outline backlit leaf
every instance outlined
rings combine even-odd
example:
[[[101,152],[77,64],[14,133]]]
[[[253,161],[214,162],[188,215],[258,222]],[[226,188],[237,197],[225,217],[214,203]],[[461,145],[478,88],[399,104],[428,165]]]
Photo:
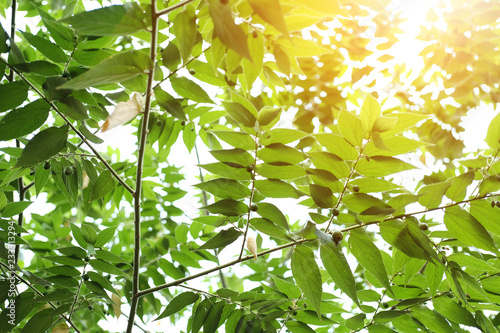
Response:
[[[369,177],[381,177],[386,176],[408,170],[416,168],[412,165],[392,157],[380,156],[374,156],[369,158],[369,160],[364,158],[359,161],[356,167],[356,170],[363,175]]]
[[[187,291],[189,292],[184,292],[178,295],[171,300],[165,309],[155,320],[155,321],[172,315],[178,312],[183,309],[187,306],[195,302],[199,299],[199,294],[193,292]]]
[[[228,216],[238,216],[248,212],[248,206],[241,202],[229,199],[223,199],[207,206],[203,207],[213,214],[220,214]]]
[[[288,31],[284,20],[283,15],[280,4],[278,0],[273,0],[269,1],[263,0],[250,0],[249,2],[251,6],[255,13],[259,15],[262,19],[273,26],[283,34],[288,36]]]
[[[223,230],[204,244],[196,250],[211,249],[218,249],[226,246],[232,243],[238,239],[242,232],[233,228]]]
[[[267,179],[265,180],[255,180],[255,188],[262,194],[268,197],[275,198],[294,198],[298,199],[305,194],[296,189],[291,185],[283,181],[276,179]]]
[[[500,114],[499,114],[495,116],[495,117],[491,122],[488,128],[487,134],[486,137],[486,141],[488,145],[491,149],[500,149]]]
[[[220,179],[215,179],[202,183],[195,185],[197,187],[203,190],[213,194],[219,198],[228,199],[241,199],[250,196],[250,190],[245,186],[234,180],[222,178],[218,178]]]
[[[105,170],[101,172],[95,183],[93,184],[90,195],[89,200],[92,201],[99,199],[103,197],[108,193],[114,189],[116,184],[112,177],[110,170]]]
[[[291,267],[294,278],[298,286],[304,294],[305,297],[319,316],[321,316],[322,279],[318,265],[316,263],[313,251],[308,247],[304,245],[297,245],[294,249],[291,260]]]
[[[362,105],[360,113],[360,119],[362,127],[365,132],[371,132],[376,121],[381,115],[381,109],[380,105],[376,99],[372,95],[368,95],[365,99]]]

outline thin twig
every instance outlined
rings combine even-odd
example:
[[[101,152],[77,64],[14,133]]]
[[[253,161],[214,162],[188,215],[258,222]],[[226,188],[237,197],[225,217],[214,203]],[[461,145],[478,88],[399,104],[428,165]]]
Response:
[[[111,166],[102,156],[92,145],[86,138],[72,123],[57,107],[53,102],[49,100],[46,96],[23,75],[18,71],[15,68],[2,58],[0,56],[0,60],[3,62],[29,85],[33,91],[41,97],[69,126],[80,138],[92,151],[95,155],[95,157],[99,159],[125,189],[132,194],[134,194],[134,190],[125,182]]]
[[[77,290],[73,303],[72,303],[68,318],[71,319],[71,317],[74,311],[75,306],[78,300],[79,295],[81,290],[81,287],[83,283],[85,272],[85,271],[87,264],[85,264],[82,270],[82,272],[79,285],[78,286]]]
[[[184,1],[169,7],[157,12],[155,12],[155,16],[154,19],[157,19],[161,16],[169,13],[174,10],[182,7],[194,1],[195,0],[186,0]]]
[[[151,15],[152,25],[151,34],[150,53],[151,65],[149,69],[147,83],[145,107],[140,134],[140,138],[138,150],[138,154],[136,180],[136,190],[134,194],[134,252],[132,290],[131,306],[128,323],[127,333],[131,333],[136,314],[139,297],[138,295],[139,289],[139,279],[141,244],[141,196],[143,169],[148,128],[149,119],[151,108],[151,98],[153,93],[152,89],[153,85],[157,43],[158,21],[159,17],[156,12],[156,0],[151,0]]]

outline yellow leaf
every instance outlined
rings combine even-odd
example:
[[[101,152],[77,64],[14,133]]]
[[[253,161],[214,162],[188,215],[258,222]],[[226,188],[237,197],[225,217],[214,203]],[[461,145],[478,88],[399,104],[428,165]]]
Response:
[[[278,0],[248,0],[255,13],[261,17],[265,21],[273,26],[285,35],[288,35],[288,32],[286,24],[284,20],[283,15],[280,4]]]
[[[63,322],[54,327],[54,329],[50,332],[53,333],[68,333],[69,331],[69,326],[65,323]]]
[[[371,132],[374,124],[377,119],[381,116],[381,106],[375,98],[370,95],[368,95],[366,99],[365,99],[361,108],[360,117],[361,123],[364,130],[367,133]]]
[[[133,93],[131,99],[126,102],[119,102],[115,107],[114,111],[106,120],[102,127],[101,132],[107,131],[115,127],[122,125],[126,123],[137,116],[141,111],[144,105],[143,97],[138,93]]]
[[[121,297],[118,295],[114,293],[111,296],[113,303],[112,305],[114,313],[116,318],[119,318],[121,314],[121,308],[120,310],[121,304]]]
[[[255,260],[257,260],[257,247],[256,240],[252,237],[248,237],[247,240],[247,248],[254,256]]]

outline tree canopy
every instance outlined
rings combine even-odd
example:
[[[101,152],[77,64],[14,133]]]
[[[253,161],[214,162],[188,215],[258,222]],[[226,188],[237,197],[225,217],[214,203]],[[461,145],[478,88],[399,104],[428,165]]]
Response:
[[[169,332],[174,328],[183,332],[298,332],[497,332],[500,326],[500,213],[500,159],[500,114],[481,127],[488,148],[469,147],[464,151],[462,118],[478,108],[495,108],[500,100],[500,2],[480,0],[439,1],[420,13],[404,1],[282,0],[141,0],[136,2],[69,0],[0,0],[0,279],[0,332]],[[105,146],[101,132],[112,133],[125,126],[137,143],[133,156],[122,156],[119,149]],[[197,174],[186,174],[187,155],[197,159]],[[180,209],[180,199],[196,204],[195,212]],[[413,19],[413,29],[408,30],[407,19]],[[184,181],[198,176],[197,184]]]

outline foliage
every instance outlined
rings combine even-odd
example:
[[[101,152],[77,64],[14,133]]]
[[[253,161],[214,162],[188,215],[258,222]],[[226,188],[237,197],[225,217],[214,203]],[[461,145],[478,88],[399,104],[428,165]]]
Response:
[[[404,19],[389,1],[217,0],[149,1],[114,3],[87,1],[0,1],[1,16],[13,20],[11,32],[0,30],[0,138],[2,145],[0,159],[0,275],[7,283],[0,284],[0,332],[104,332],[114,316],[130,331],[146,331],[145,326],[168,332],[171,323],[186,317],[187,327],[177,328],[187,332],[424,332],[498,332],[500,282],[498,193],[499,189],[500,115],[484,128],[489,148],[463,155],[461,117],[481,105],[498,103],[498,3],[491,1],[456,1],[431,8],[417,38],[425,42],[419,54],[424,65],[414,71],[395,54]],[[198,211],[182,211],[176,202],[194,191],[186,187],[178,156],[170,155],[174,145],[195,156],[207,150],[214,159],[198,161],[200,172],[197,188]],[[126,123],[138,137],[137,152],[128,159],[120,158],[119,150],[95,148],[103,142],[99,130],[112,132]],[[446,170],[428,165],[428,176],[414,170],[424,167],[429,152]],[[44,197],[51,208],[45,215],[36,213]],[[15,14],[25,13],[25,20],[15,22]],[[307,219],[296,217],[298,211],[308,213]],[[36,17],[36,24],[25,24]]]

